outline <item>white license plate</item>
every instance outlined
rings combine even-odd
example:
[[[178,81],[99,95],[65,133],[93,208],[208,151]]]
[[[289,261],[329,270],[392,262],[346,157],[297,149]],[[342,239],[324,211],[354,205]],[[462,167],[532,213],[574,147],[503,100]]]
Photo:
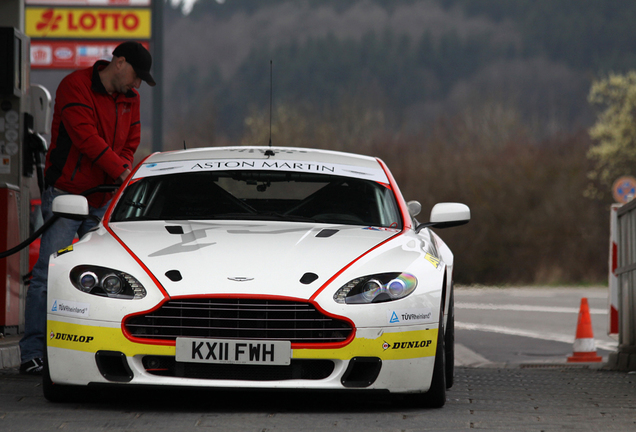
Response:
[[[176,338],[176,361],[181,362],[209,363],[245,364],[280,365],[289,365],[291,357],[291,341],[239,340],[216,339],[200,338]]]

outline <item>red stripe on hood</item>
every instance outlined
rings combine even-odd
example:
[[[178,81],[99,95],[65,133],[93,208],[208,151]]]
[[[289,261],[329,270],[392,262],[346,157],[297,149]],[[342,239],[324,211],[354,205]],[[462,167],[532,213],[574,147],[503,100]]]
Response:
[[[125,187],[129,184],[135,173],[147,158],[153,155],[149,155],[140,163],[135,168],[119,189],[113,198],[109,207],[103,219],[103,227],[109,232],[113,238],[117,240],[120,244],[128,253],[140,266],[144,270],[166,298],[171,298],[162,285],[148,268],[114,232],[108,223],[115,206],[122,194]]]

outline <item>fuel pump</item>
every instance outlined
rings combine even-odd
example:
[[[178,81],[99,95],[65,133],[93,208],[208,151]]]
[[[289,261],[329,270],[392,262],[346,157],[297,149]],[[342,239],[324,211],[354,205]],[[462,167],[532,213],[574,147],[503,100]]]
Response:
[[[30,62],[30,42],[28,37],[14,27],[0,27],[0,250],[7,250],[29,237],[30,205],[30,179],[37,170],[39,183],[42,181],[40,170],[46,150],[46,143],[39,133],[47,133],[50,125],[51,97],[47,90],[40,86],[31,87],[29,80]],[[0,259],[0,334],[9,335],[21,332],[24,325],[24,309],[25,289],[22,276],[28,273],[28,250],[23,251]]]

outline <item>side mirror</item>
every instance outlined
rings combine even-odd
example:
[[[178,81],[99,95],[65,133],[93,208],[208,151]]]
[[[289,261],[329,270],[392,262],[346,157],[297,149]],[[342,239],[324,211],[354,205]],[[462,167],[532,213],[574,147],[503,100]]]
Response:
[[[459,226],[468,223],[471,216],[469,207],[464,204],[458,203],[439,203],[435,205],[431,211],[430,222],[420,224],[416,229],[417,232],[426,227],[441,228],[445,228]]]
[[[408,202],[407,203],[408,210],[411,217],[415,217],[420,214],[422,208],[421,204],[417,201],[413,200]]]
[[[54,198],[52,205],[52,212],[59,217],[69,218],[75,220],[83,220],[89,218],[89,206],[86,197],[79,195],[62,195]]]

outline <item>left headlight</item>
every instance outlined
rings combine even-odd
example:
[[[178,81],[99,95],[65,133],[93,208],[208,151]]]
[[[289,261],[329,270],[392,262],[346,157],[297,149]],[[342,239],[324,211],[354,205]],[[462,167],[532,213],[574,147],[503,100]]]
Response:
[[[95,295],[123,299],[140,299],[146,296],[146,291],[142,284],[135,278],[127,273],[112,269],[98,266],[88,265],[80,265],[72,269],[70,273],[70,278],[73,285],[79,290],[83,292]]]
[[[363,304],[385,302],[396,300],[406,297],[414,291],[417,285],[417,280],[413,275],[406,273],[400,273],[396,272],[371,275],[354,279],[343,286],[335,293],[333,298],[338,303],[345,304]]]

